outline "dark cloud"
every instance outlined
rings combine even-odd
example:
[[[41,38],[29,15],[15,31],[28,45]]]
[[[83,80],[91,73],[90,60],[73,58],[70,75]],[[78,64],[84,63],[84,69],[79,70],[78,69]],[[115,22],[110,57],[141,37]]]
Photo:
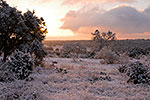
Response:
[[[139,33],[150,32],[150,7],[144,10],[145,11],[140,11],[132,7],[128,6],[122,6],[115,8],[108,11],[101,10],[97,7],[96,6],[94,10],[92,9],[85,10],[81,9],[77,11],[74,11],[72,10],[67,13],[64,19],[61,20],[64,22],[64,23],[61,28],[64,29],[69,29],[75,32],[76,31],[83,27],[108,27],[112,30],[116,32],[125,33]]]

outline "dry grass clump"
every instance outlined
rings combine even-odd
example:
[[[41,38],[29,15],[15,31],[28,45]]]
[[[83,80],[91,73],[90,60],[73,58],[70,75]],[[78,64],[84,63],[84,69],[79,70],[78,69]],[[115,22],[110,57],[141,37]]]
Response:
[[[94,58],[97,59],[101,59],[100,63],[101,61],[101,64],[124,64],[129,62],[129,56],[128,58],[125,54],[121,54],[121,55],[117,53],[112,51],[110,47],[106,47],[102,48],[102,49],[99,53],[98,51]]]
[[[150,66],[150,62],[149,58],[150,60],[150,55],[144,55],[140,57],[140,62],[147,66]]]
[[[88,81],[95,83],[97,81],[104,81],[104,80],[108,81],[112,81],[112,78],[108,75],[106,74],[108,73],[102,72],[92,72],[88,74],[90,75],[89,76]]]
[[[100,52],[98,52],[96,56],[99,58],[103,59],[104,60],[100,62],[102,63],[109,64],[113,64],[118,63],[119,56],[114,52],[113,53],[109,47],[105,47],[103,48],[102,49]]]
[[[66,43],[65,45],[64,43],[61,54],[62,57],[73,58],[81,58],[83,54],[86,54],[87,53],[86,48],[86,46],[80,43]]]
[[[129,57],[124,54],[121,54],[119,57],[118,61],[116,62],[119,64],[126,64],[130,62],[130,61]]]

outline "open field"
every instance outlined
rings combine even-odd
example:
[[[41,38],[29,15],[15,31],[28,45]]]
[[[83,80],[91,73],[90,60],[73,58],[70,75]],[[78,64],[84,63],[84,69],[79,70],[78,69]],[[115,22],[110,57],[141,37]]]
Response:
[[[150,48],[150,44],[149,46],[150,42],[150,39],[144,40],[146,39],[139,39],[135,40],[118,40],[113,43],[111,47],[112,47],[113,50],[117,52],[120,51],[118,52],[122,51],[126,51],[128,49],[132,49],[134,47],[146,48]],[[47,40],[43,42],[43,44],[50,47],[53,46],[61,46],[67,43],[79,43],[83,44],[88,47],[96,47],[98,44],[91,40],[81,40],[73,41],[75,40],[69,41],[71,40],[65,41],[60,41],[62,40],[58,41],[53,41]]]
[[[100,64],[100,60],[90,59],[83,59],[79,62],[75,62],[74,63],[72,59],[52,58],[45,58],[47,68],[38,68],[31,74],[27,80],[17,81],[11,83],[3,84],[5,83],[0,83],[0,96],[1,100],[10,100],[13,96],[17,98],[17,95],[22,97],[22,99],[20,100],[149,100],[150,96],[150,87],[147,85],[136,85],[129,83],[127,83],[128,77],[122,74],[120,74],[118,70],[119,64],[112,64],[110,65]],[[55,66],[51,67],[47,66],[53,62],[51,61],[56,61],[59,63]],[[63,69],[62,72],[59,68]],[[5,92],[5,94],[1,94]]]
[[[19,2],[16,0],[0,0],[0,100],[150,100],[150,24],[150,0],[35,0],[20,0]]]
[[[121,63],[115,64],[110,64],[102,63],[103,59],[83,58],[75,58],[78,60],[74,60],[74,58],[68,58],[57,56],[50,56],[49,57],[50,53],[60,52],[53,49],[53,52],[48,52],[48,55],[44,58],[43,62],[42,67],[38,67],[34,68],[33,72],[29,76],[29,77],[24,80],[14,80],[16,81],[6,83],[0,82],[0,100],[149,100],[150,96],[150,84],[133,84],[132,82],[128,82],[129,78],[126,74],[120,73],[118,69],[122,65]],[[112,48],[115,52],[119,52],[123,50],[130,49],[130,46],[139,46],[141,45],[146,48],[149,48],[149,44],[150,40],[137,40],[139,41],[125,40],[127,41],[121,40],[123,41],[117,41]],[[92,41],[66,41],[62,42],[60,41],[47,41],[43,43],[46,45],[46,50],[48,51],[50,46],[55,47],[63,46],[66,43],[71,43],[78,42],[83,44],[88,47],[92,47]],[[146,63],[149,68],[150,62],[148,57],[147,59],[144,55],[143,58],[137,58],[139,59],[129,57],[129,62],[134,62],[138,61]],[[119,60],[120,58],[116,59]]]

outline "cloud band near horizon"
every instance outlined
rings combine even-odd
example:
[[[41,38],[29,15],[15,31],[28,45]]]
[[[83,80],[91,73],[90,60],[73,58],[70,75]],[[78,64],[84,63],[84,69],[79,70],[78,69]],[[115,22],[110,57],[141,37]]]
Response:
[[[62,20],[64,22],[61,28],[64,29],[68,29],[74,32],[78,32],[81,28],[86,27],[106,27],[110,28],[110,30],[121,33],[139,33],[150,32],[150,7],[142,11],[140,11],[134,8],[135,7],[125,6],[119,6],[119,7],[111,9],[112,10],[106,11],[102,10],[97,7],[91,9],[91,8],[87,10],[80,9],[76,11],[72,10],[69,11]]]
[[[134,2],[136,0],[63,0],[63,3],[61,4],[66,5],[72,5],[81,4],[85,4],[95,2],[99,3],[110,2]]]

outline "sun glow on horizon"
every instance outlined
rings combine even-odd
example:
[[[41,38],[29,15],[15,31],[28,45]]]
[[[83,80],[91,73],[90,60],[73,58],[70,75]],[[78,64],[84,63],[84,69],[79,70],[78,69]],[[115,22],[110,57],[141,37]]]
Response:
[[[8,2],[11,6],[16,7],[17,7],[17,9],[22,11],[23,13],[27,11],[28,9],[32,11],[35,10],[35,16],[36,14],[39,18],[42,17],[43,17],[46,23],[48,33],[47,33],[46,37],[55,37],[59,36],[57,37],[63,36],[61,37],[68,36],[74,36],[74,33],[71,31],[70,30],[66,30],[60,29],[61,25],[63,24],[61,20],[65,15],[67,13],[68,9],[67,7],[63,7],[63,10],[61,6],[60,7],[61,3],[59,0],[57,0],[45,3],[43,2],[39,3],[41,4],[36,3],[32,3],[27,0],[19,0],[21,1],[13,0],[8,0]],[[44,28],[41,28],[41,31],[44,31]]]
[[[148,7],[148,3],[149,1],[146,3],[145,4],[146,0],[140,1],[141,0],[134,0],[135,2],[130,3],[121,1],[129,1],[127,0],[120,0],[120,2],[115,2],[116,0],[95,0],[91,1],[89,0],[90,2],[86,4],[80,3],[80,0],[72,0],[73,2],[78,4],[67,5],[63,5],[63,1],[66,1],[64,0],[20,0],[7,0],[8,4],[13,7],[18,7],[16,8],[24,13],[29,9],[31,11],[35,10],[35,16],[36,14],[39,18],[42,17],[43,17],[46,23],[47,29],[46,39],[54,38],[55,37],[59,37],[55,39],[57,39],[60,37],[62,37],[62,39],[67,39],[67,37],[70,39],[90,39],[91,37],[89,34],[97,29],[95,28],[94,24],[97,22],[93,20],[96,20],[95,16],[91,22],[89,21],[91,19],[85,19],[86,15],[89,15],[88,13],[90,13],[94,15],[94,9],[96,10],[97,7],[99,7],[105,11],[108,12],[109,10],[116,9],[122,6],[128,6],[132,7],[136,9],[140,12],[144,12],[144,9]],[[72,11],[71,15],[67,15],[70,17],[66,17],[69,19],[72,18],[71,21],[69,20],[66,21],[68,24],[70,26],[63,29],[59,28],[63,26],[63,23],[61,19],[65,18],[69,11]],[[119,33],[120,36],[118,37],[122,38],[125,37],[125,38],[130,36],[127,34],[121,34]],[[74,31],[75,30],[71,31],[72,29],[69,27],[77,28],[75,27],[79,27],[79,29]],[[129,35],[132,37],[130,38],[138,37],[136,34],[132,34],[134,35]],[[83,14],[87,11],[81,11],[86,9],[90,11],[88,12],[87,14]],[[96,27],[101,27],[99,28],[102,32],[102,26],[98,26],[96,23]],[[116,23],[114,22],[116,22],[114,17],[114,20],[111,20],[113,23],[110,24]],[[90,12],[91,7],[95,7],[92,9],[93,12]],[[79,20],[78,21],[78,17],[80,17],[83,19]],[[44,31],[44,28],[41,28],[41,31]],[[146,36],[144,38],[147,36],[150,36],[148,33],[148,35],[143,34]],[[111,28],[112,27],[106,26],[110,28],[108,29],[111,30]],[[112,31],[117,33],[114,29]],[[90,16],[86,18],[90,18],[92,16]],[[82,20],[86,20],[83,23]],[[100,2],[102,1],[107,1],[105,2]],[[84,23],[87,23],[85,26]],[[98,1],[97,3],[94,1]],[[110,1],[114,1],[114,2],[110,2]],[[70,2],[65,2],[68,3]],[[84,27],[86,28],[81,28]],[[142,36],[142,33],[140,33],[141,34]],[[92,31],[91,29],[92,27]]]

